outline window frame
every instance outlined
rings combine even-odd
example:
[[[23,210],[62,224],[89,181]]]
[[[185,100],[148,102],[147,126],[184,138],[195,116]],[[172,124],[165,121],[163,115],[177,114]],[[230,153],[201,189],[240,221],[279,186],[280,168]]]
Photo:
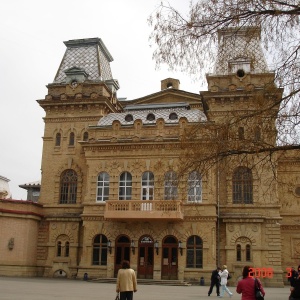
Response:
[[[119,181],[119,195],[118,199],[121,200],[131,200],[132,198],[132,176],[130,172],[125,171],[120,174]]]
[[[55,145],[56,147],[60,147],[61,145],[61,133],[59,132],[57,133],[56,134],[55,141]]]
[[[74,146],[75,144],[75,133],[74,132],[70,132],[69,137],[69,146]]]
[[[252,261],[251,260],[251,246],[250,244],[246,244],[245,253],[245,260],[248,262]]]
[[[83,141],[88,141],[89,137],[89,134],[86,130],[83,134]]]
[[[109,200],[109,193],[110,177],[108,173],[104,171],[99,173],[98,172],[97,181],[97,185],[96,198],[96,202],[104,202],[108,200]],[[103,175],[103,178],[99,178],[102,177]],[[100,180],[101,179],[103,180]]]
[[[76,204],[77,198],[78,177],[76,172],[72,169],[67,169],[61,174],[60,183],[60,187],[59,204]]]
[[[92,243],[92,260],[91,264],[94,266],[107,266],[108,252],[108,239],[105,235],[101,234],[96,234],[98,235],[94,236]],[[96,240],[97,238],[97,242]]]
[[[236,247],[236,261],[240,261],[238,262],[242,261],[242,249],[240,244],[237,244]]]
[[[141,200],[154,200],[154,176],[153,172],[149,171],[147,171],[142,174],[141,183]]]
[[[237,167],[234,171],[232,177],[232,200],[233,204],[253,204],[253,177],[252,172],[249,168],[245,167]]]
[[[195,235],[191,235],[187,240],[186,245],[186,268],[203,268],[203,241],[200,236]]]
[[[196,171],[192,171],[194,172],[190,172],[188,176],[188,190],[187,195],[188,199],[187,199],[189,203],[198,203],[202,202],[202,177],[200,173]]]
[[[175,171],[169,171],[165,173],[164,180],[164,200],[177,200],[178,196],[178,179],[177,175]]]

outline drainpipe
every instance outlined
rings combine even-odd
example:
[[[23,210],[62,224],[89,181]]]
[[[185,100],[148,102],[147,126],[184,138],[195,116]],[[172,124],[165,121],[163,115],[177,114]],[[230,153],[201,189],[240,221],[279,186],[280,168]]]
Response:
[[[219,266],[220,260],[220,178],[219,161],[217,156],[217,165],[216,163],[217,169],[217,248],[217,266]]]

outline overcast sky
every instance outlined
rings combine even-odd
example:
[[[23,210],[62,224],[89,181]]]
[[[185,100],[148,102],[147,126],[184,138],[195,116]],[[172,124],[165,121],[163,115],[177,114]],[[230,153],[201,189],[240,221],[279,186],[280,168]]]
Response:
[[[160,91],[160,80],[170,77],[180,79],[180,89],[196,93],[202,90],[201,86],[186,74],[169,72],[167,66],[155,71],[155,64],[152,58],[153,48],[149,47],[149,36],[151,29],[146,20],[159,4],[160,0],[111,0],[107,1],[99,0],[53,0],[49,1],[37,0],[2,0],[0,6],[0,98],[0,129],[1,136],[0,175],[8,178],[13,199],[26,199],[26,190],[19,188],[20,184],[40,180],[40,175],[42,151],[42,139],[44,128],[43,117],[45,113],[35,100],[44,98],[47,93],[46,84],[52,83],[66,48],[62,41],[74,39],[100,37],[115,60],[111,64],[113,77],[119,81],[120,87],[117,97],[125,97],[130,100]],[[189,0],[169,0],[170,4],[183,11],[187,11]]]

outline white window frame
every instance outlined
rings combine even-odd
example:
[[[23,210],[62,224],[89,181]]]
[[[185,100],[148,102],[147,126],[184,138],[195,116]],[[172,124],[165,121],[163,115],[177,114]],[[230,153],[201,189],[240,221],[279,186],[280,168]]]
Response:
[[[132,196],[132,175],[128,172],[126,171],[121,174],[119,179],[119,200],[131,200]],[[124,176],[124,179],[122,179],[122,176]]]
[[[188,180],[188,202],[198,203],[202,202],[202,178],[200,174],[196,171],[192,171],[194,172],[189,173]]]
[[[101,172],[98,174],[97,181],[97,192],[96,201],[98,202],[102,202],[108,200],[109,200],[109,184],[110,178],[108,173],[106,172]],[[103,176],[103,178],[100,177]]]

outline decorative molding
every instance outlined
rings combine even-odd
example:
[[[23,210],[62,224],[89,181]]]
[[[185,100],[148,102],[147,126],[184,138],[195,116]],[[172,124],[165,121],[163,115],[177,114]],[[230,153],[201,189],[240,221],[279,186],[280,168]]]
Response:
[[[97,146],[93,145],[94,146],[88,145],[82,145],[86,152],[87,151],[116,150],[121,150],[142,149],[166,149],[170,148],[171,145],[173,150],[172,152],[172,156],[173,155],[177,153],[174,153],[174,149],[179,150],[181,146],[180,145],[179,140],[177,144],[167,141],[164,142],[169,144],[141,144],[135,145],[137,144],[131,145],[133,144],[124,145],[124,144],[120,142],[120,144],[116,145],[115,144],[111,145],[110,146],[108,141],[108,144],[106,139],[106,144],[102,146],[102,145]],[[101,140],[98,140],[99,143],[101,143]]]
[[[198,223],[198,221],[209,222],[216,222],[217,218],[216,217],[212,217],[196,216],[187,216],[189,217],[184,217],[184,221],[188,221],[193,222],[197,221]]]
[[[300,230],[300,225],[281,225],[280,228],[282,230]]]
[[[44,119],[46,124],[47,123],[52,123],[73,122],[85,122],[94,121],[98,121],[101,116],[87,117],[70,117],[68,118],[64,116],[65,117],[55,117],[57,118],[45,117]]]
[[[104,217],[102,216],[83,216],[80,218],[84,221],[104,221]]]

